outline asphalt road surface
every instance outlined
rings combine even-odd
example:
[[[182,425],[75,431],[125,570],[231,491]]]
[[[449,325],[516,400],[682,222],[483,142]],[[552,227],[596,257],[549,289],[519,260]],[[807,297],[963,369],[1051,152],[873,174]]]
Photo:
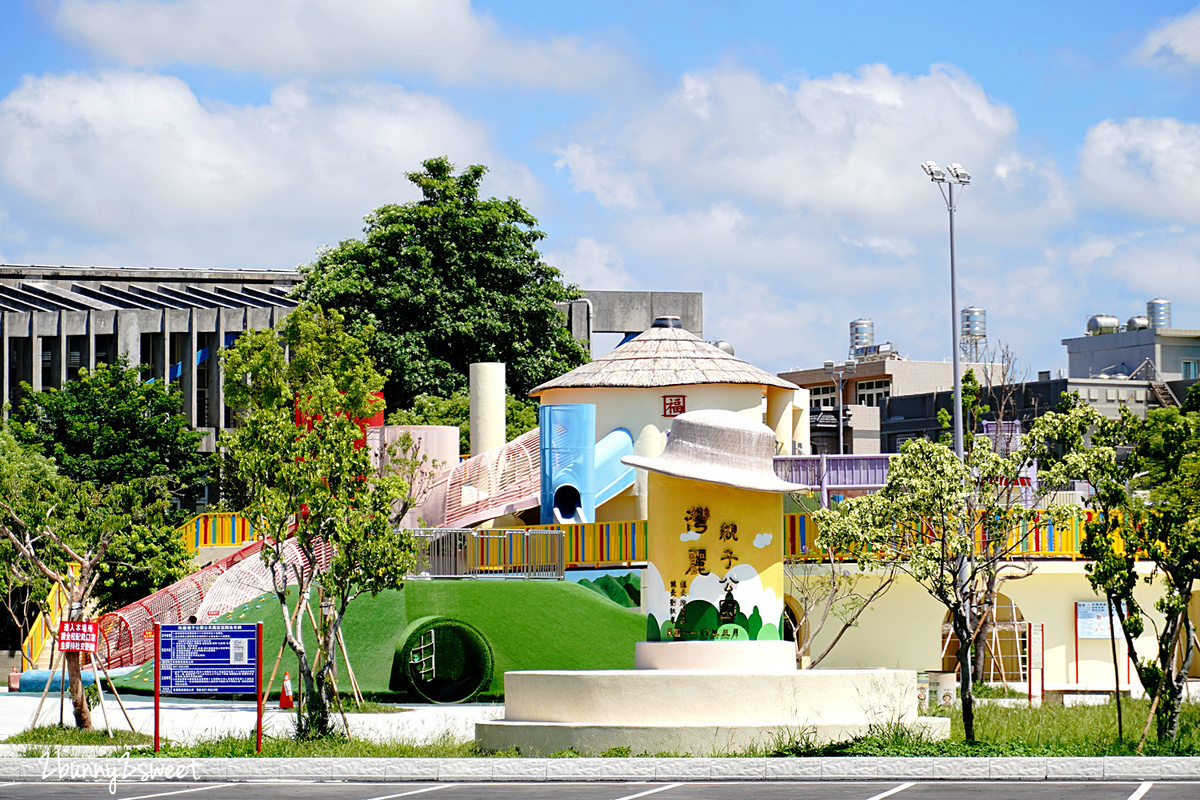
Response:
[[[672,783],[640,782],[614,783],[416,783],[396,784],[374,783],[118,783],[97,783],[66,783],[44,782],[0,783],[0,798],[7,800],[84,800],[91,798],[114,798],[118,800],[148,800],[162,798],[177,800],[400,800],[597,800],[829,800],[1070,800],[1194,800],[1200,797],[1200,783],[1178,782],[946,782],[728,782]]]

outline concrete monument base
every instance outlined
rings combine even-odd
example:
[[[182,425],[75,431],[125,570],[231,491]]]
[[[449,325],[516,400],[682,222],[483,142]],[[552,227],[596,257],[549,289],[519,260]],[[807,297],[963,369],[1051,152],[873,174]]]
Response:
[[[476,742],[484,750],[519,748],[522,755],[544,755],[571,747],[583,755],[599,755],[614,748],[628,748],[632,754],[668,752],[698,755],[742,751],[754,746],[769,746],[778,739],[805,738],[821,744],[867,733],[870,726],[893,722],[919,727],[938,739],[949,735],[949,719],[918,717],[916,672],[895,670],[811,670],[784,672],[725,672],[681,670],[507,672],[505,676],[505,719],[476,723]]]
[[[754,673],[777,672],[794,672],[796,668],[796,645],[791,641],[664,641],[664,642],[635,642],[635,669],[705,671],[709,670]]]

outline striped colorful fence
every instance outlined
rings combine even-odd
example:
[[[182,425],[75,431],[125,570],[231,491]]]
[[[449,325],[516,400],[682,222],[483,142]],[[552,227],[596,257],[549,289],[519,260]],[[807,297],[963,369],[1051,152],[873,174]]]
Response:
[[[1008,547],[1014,556],[1027,556],[1076,559],[1082,557],[1080,547],[1085,534],[1085,523],[1092,518],[1093,512],[1088,511],[1082,516],[1057,522],[1039,513],[1034,519],[1016,524],[1009,536]],[[813,547],[817,533],[817,522],[806,512],[785,515],[785,556],[802,560],[817,560],[822,556]],[[982,532],[978,532],[975,545],[982,550],[983,544]],[[849,560],[849,555],[838,556]]]
[[[816,525],[810,514],[806,512],[784,514],[784,539],[785,557],[801,557],[806,553],[811,550],[816,536]]]
[[[62,611],[66,604],[66,598],[60,588],[60,584],[56,583],[51,587],[47,597],[47,607],[52,615],[48,618],[45,612],[39,613],[21,647],[22,661],[22,671],[34,668],[47,644],[52,640],[53,634],[57,632],[58,623],[62,616]],[[72,574],[77,574],[72,568]]]
[[[601,568],[626,565],[647,560],[648,523],[644,520],[600,523],[531,526],[529,530],[563,530],[565,539],[565,561],[568,568],[592,567]]]
[[[185,523],[177,529],[179,534],[193,553],[204,547],[242,546],[255,540],[252,524],[247,518],[235,513],[203,513]]]

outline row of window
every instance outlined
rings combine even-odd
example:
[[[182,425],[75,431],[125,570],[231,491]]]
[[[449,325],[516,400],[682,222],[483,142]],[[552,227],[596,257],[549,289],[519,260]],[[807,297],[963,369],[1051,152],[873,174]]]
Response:
[[[851,387],[845,387],[848,402],[850,391],[854,391],[854,403],[873,407],[882,405],[883,401],[890,397],[890,379],[880,379],[859,381]],[[810,388],[810,407],[834,407],[837,403],[837,386],[832,384]]]

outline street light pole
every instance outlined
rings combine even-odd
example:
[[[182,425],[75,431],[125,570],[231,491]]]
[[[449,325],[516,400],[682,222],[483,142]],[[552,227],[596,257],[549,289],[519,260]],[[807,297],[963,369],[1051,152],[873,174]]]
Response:
[[[832,361],[824,361],[824,369],[827,374],[834,377],[837,389],[838,425],[838,433],[839,455],[844,454],[843,431],[844,433],[843,402],[842,391],[846,374],[854,374],[856,370],[856,361],[848,360],[843,363],[837,364]]]
[[[971,176],[960,164],[954,163],[947,166],[948,175],[934,162],[928,161],[920,165],[933,182],[937,183],[947,206],[949,218],[950,252],[950,278],[951,302],[953,381],[953,424],[955,453],[961,461],[964,457],[964,445],[960,349],[960,331],[958,317],[954,216],[956,209],[954,185],[964,186],[970,183]],[[946,190],[942,190],[942,185],[946,186]]]

